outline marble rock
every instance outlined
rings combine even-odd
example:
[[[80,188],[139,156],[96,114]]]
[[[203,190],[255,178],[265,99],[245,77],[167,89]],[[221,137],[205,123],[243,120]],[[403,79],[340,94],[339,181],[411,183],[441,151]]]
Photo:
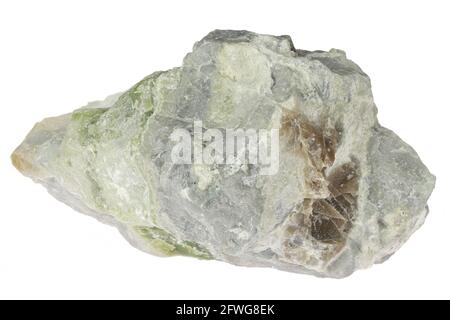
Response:
[[[68,114],[46,119],[36,124],[12,156],[12,162],[20,172],[46,187],[53,196],[77,210],[117,227],[129,242],[143,251],[160,256],[186,255],[204,259],[214,259],[242,266],[268,267],[319,276],[341,278],[355,271],[384,261],[400,248],[423,223],[428,212],[427,202],[436,180],[421,161],[415,151],[391,131],[378,124],[369,77],[340,50],[310,51],[295,49],[289,36],[261,35],[246,31],[215,30],[193,46],[193,51],[186,56],[181,67],[151,74],[126,91],[87,105]],[[243,162],[236,165],[217,162],[210,163],[175,164],[170,156],[176,143],[170,136],[179,127],[191,132],[195,121],[201,121],[202,129],[215,128],[222,130],[229,128],[277,130],[279,138],[279,159],[277,173],[262,175],[260,164]]]

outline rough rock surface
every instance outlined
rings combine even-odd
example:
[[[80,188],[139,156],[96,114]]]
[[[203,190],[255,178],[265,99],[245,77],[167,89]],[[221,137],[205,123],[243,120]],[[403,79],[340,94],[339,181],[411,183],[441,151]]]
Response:
[[[25,175],[44,185],[52,195],[79,211],[116,226],[133,245],[147,252],[161,256],[186,255],[229,262],[237,265],[273,267],[284,270],[338,278],[387,259],[422,225],[427,214],[426,202],[433,189],[435,180],[413,150],[391,131],[378,124],[368,76],[340,50],[325,52],[296,50],[288,36],[260,35],[245,31],[218,31],[211,33],[195,45],[193,51],[185,57],[182,67],[151,74],[124,93],[88,105],[69,114],[46,119],[36,125],[12,155],[13,164]],[[191,128],[194,120],[201,120],[205,128],[250,128],[279,129],[280,139],[279,172],[274,175],[260,175],[258,165],[179,165],[172,163],[170,156],[174,143],[169,137],[175,128]]]

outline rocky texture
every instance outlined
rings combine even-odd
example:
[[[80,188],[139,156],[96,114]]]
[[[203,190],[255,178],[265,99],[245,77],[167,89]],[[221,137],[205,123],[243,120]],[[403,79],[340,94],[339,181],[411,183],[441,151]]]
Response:
[[[67,115],[46,119],[36,125],[12,156],[13,163],[22,173],[45,186],[52,195],[76,209],[116,226],[133,245],[145,251],[162,256],[187,255],[205,259],[215,259],[246,266],[265,266],[328,277],[344,277],[356,270],[383,261],[395,252],[424,221],[427,214],[426,202],[436,181],[413,150],[392,132],[378,125],[368,76],[340,50],[325,52],[296,50],[288,36],[277,37],[242,31],[214,31],[195,45],[193,52],[186,56],[182,67],[150,75],[124,93],[112,96],[101,102],[92,103]],[[176,165],[171,162],[170,151],[175,143],[168,138],[175,128],[191,129],[193,120],[202,120],[204,128],[280,128],[280,160],[278,174],[261,176],[257,165]]]

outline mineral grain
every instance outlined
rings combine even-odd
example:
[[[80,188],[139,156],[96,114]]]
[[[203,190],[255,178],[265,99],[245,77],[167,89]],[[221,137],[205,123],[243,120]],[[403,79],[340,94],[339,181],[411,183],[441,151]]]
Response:
[[[422,163],[414,150],[391,131],[378,125],[369,77],[340,50],[320,51],[297,50],[288,36],[261,35],[245,31],[226,31],[216,30],[194,45],[193,51],[186,56],[181,67],[151,74],[125,92],[77,109],[73,113],[46,119],[36,125],[12,155],[12,162],[23,174],[44,185],[52,195],[75,209],[113,225],[138,249],[160,256],[186,255],[204,259],[214,259],[245,266],[272,267],[287,271],[339,278],[388,259],[423,223],[428,211],[426,203],[434,187],[435,178]],[[201,121],[203,128],[229,128],[279,130],[279,165],[276,174],[262,175],[259,164],[177,164],[172,161],[171,153],[176,143],[170,136],[178,128],[192,131],[193,121]]]

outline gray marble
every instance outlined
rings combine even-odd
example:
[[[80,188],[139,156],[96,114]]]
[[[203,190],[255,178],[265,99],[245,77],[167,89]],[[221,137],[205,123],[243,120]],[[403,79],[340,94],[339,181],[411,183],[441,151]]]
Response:
[[[387,260],[423,223],[428,211],[426,203],[434,187],[435,179],[423,164],[414,150],[393,133],[378,124],[369,77],[340,50],[320,51],[296,50],[289,36],[261,35],[246,31],[229,31],[215,30],[195,44],[193,51],[186,56],[181,67],[151,74],[127,91],[90,104],[69,114],[43,120],[36,125],[12,155],[13,164],[25,175],[44,185],[53,196],[79,211],[116,226],[133,245],[142,250],[160,256],[186,255],[204,259],[215,259],[243,266],[272,267],[283,270],[337,278],[348,276],[354,271]],[[170,137],[175,128],[183,128],[191,132],[195,120],[201,120],[204,128],[275,129],[279,131],[279,169],[275,175],[262,175],[259,164],[175,164],[170,157],[175,143]]]

